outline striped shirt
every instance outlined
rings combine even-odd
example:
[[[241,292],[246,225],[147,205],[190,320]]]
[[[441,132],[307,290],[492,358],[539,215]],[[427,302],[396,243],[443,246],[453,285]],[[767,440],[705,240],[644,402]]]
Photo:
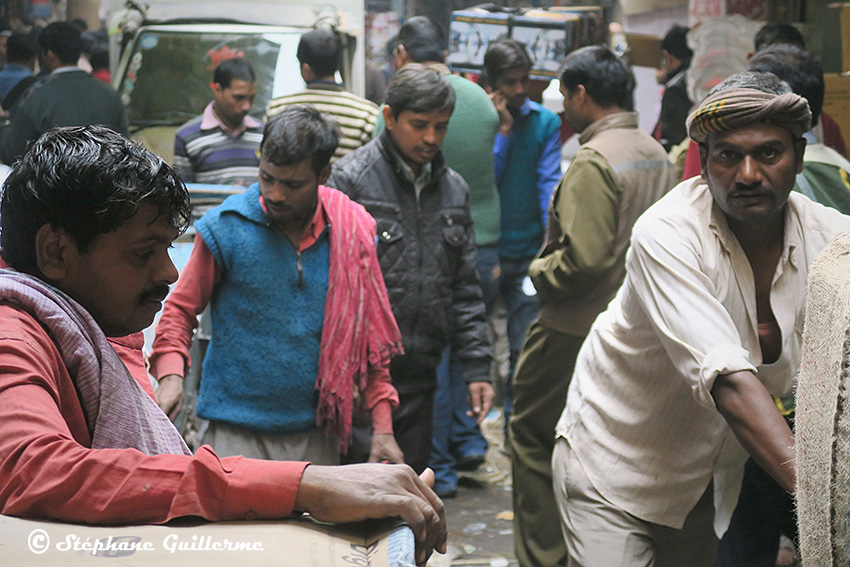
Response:
[[[247,115],[238,131],[228,131],[214,115],[211,102],[202,114],[194,118],[179,128],[175,136],[174,153],[174,165],[184,183],[204,183],[248,186],[257,181],[259,171],[259,158],[258,153],[263,134],[263,124]]]
[[[303,104],[312,106],[336,124],[339,130],[339,145],[332,159],[332,163],[343,156],[357,149],[372,139],[379,108],[374,103],[344,90],[341,85],[324,81],[312,81],[306,90],[273,99],[268,105],[265,119],[267,123],[274,115],[281,112],[286,105]]]

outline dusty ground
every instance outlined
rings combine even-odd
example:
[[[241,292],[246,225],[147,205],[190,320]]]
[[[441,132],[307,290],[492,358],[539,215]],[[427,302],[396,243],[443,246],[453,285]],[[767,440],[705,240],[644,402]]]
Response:
[[[493,411],[481,428],[490,443],[486,461],[473,473],[461,473],[457,497],[445,500],[449,530],[449,549],[446,555],[433,555],[428,567],[513,567],[517,565],[513,552],[512,511],[510,461],[501,451],[503,439],[501,412]]]

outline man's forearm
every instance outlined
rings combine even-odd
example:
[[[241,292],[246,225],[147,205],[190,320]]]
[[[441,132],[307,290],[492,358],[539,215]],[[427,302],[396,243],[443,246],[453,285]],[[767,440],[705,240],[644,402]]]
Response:
[[[794,459],[794,442],[791,430],[779,412],[772,397],[754,374],[748,371],[740,371],[718,377],[712,389],[712,394],[719,410],[728,423],[742,445],[756,461],[766,471],[789,493],[795,490],[796,470]]]

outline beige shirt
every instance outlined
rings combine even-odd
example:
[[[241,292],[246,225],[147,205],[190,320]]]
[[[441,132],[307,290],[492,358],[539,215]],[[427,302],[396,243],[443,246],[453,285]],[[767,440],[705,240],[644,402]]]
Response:
[[[783,396],[792,393],[799,367],[807,272],[814,258],[837,234],[850,229],[850,218],[792,192],[788,200],[784,248],[772,283],[771,305],[782,334],[782,354],[774,364],[763,364],[758,337],[754,279],[748,260],[700,177],[680,183],[641,217],[635,225],[626,262],[627,276],[615,299],[595,322],[580,352],[557,434],[568,439],[596,489],[619,508],[647,521],[679,529],[713,477],[716,513],[715,532],[724,533],[737,501],[746,454],[717,410],[711,392],[716,376],[742,370],[754,371],[772,395]]]

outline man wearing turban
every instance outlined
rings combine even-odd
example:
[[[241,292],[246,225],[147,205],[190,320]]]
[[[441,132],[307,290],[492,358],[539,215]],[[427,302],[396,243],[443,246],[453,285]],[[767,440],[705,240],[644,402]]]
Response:
[[[792,396],[799,363],[807,271],[816,255],[839,233],[850,229],[850,218],[790,191],[801,168],[810,115],[806,100],[792,93],[788,85],[770,74],[740,73],[719,84],[688,119],[688,134],[700,147],[702,176],[682,182],[647,211],[634,226],[623,285],[609,307],[596,320],[580,352],[556,435],[558,439],[553,459],[554,488],[572,566],[714,566],[718,538],[726,530],[739,493],[744,464],[749,454],[789,492],[794,490],[793,437],[773,399]]]

